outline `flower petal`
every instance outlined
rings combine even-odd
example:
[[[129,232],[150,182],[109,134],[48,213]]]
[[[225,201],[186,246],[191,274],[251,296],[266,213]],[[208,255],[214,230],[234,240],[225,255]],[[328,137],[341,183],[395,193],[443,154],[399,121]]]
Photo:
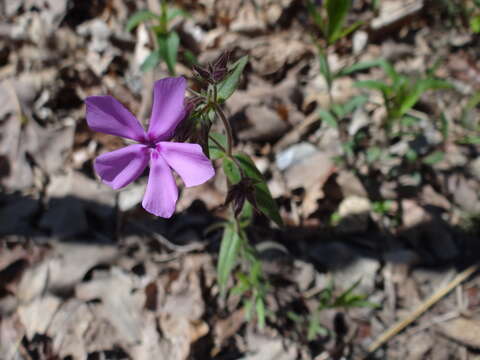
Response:
[[[142,203],[145,210],[157,216],[168,218],[172,216],[175,211],[176,206],[176,202],[178,198],[178,190],[172,171],[164,159],[159,154],[157,150],[151,151],[150,164],[150,171],[146,191]]]
[[[114,98],[110,96],[91,96],[84,99],[87,106],[86,113],[87,122],[90,128],[95,131],[127,138],[142,142],[145,138],[145,132],[142,126],[131,112],[128,110],[119,102]]]
[[[184,118],[186,113],[184,103],[185,92],[187,84],[185,78],[180,77],[174,78],[167,78],[156,81],[154,86],[153,105],[148,131],[148,138],[153,141],[168,140],[173,137],[176,127]]]
[[[103,182],[115,189],[121,188],[132,182],[140,176],[148,164],[149,158],[148,148],[146,146],[139,144],[133,144],[114,151],[103,154],[96,158],[94,165],[95,170],[101,178]]]
[[[203,154],[201,146],[197,144],[169,142],[160,142],[158,146],[160,153],[170,167],[174,169],[180,176],[187,187],[199,185],[207,181],[215,175],[215,171],[210,160]]]

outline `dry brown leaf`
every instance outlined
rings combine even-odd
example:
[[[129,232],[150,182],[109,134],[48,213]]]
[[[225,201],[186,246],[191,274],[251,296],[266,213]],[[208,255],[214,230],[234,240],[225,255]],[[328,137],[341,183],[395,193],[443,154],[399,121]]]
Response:
[[[476,349],[480,349],[480,337],[478,336],[480,333],[480,321],[477,319],[470,319],[461,317],[439,325],[438,326],[438,331],[449,338],[462,344]]]

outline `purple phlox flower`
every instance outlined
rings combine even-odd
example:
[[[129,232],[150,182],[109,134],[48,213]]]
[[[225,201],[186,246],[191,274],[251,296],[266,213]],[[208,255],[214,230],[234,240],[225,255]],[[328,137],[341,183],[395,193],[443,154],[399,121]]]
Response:
[[[155,215],[167,218],[172,216],[175,211],[178,192],[172,169],[178,174],[187,187],[199,185],[213,177],[215,172],[210,160],[205,156],[199,144],[168,142],[172,137],[177,126],[186,116],[184,101],[186,86],[186,80],[182,77],[176,78],[166,78],[155,82],[152,112],[148,128],[146,132],[140,123],[124,106],[111,96],[90,96],[85,100],[87,107],[86,119],[90,128],[95,131],[127,138],[139,142],[114,151],[103,154],[96,158],[94,164],[95,170],[104,183],[115,189],[122,188],[135,180],[142,174],[146,167],[150,167],[148,181],[142,204],[145,210]]]

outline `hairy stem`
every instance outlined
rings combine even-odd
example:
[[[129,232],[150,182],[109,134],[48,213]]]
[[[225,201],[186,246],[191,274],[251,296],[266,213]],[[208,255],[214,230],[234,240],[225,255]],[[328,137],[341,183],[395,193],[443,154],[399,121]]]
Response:
[[[233,135],[231,127],[224,113],[218,105],[219,104],[215,104],[214,107],[216,112],[219,116],[222,121],[226,131],[227,135],[227,154],[231,159],[232,157],[233,141]]]

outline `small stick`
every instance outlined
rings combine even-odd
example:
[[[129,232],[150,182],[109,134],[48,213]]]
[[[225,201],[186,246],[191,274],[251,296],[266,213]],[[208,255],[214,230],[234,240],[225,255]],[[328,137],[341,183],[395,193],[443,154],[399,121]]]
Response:
[[[382,334],[369,346],[368,351],[370,353],[374,352],[381,346],[404,329],[419,317],[433,305],[441,299],[476,271],[477,271],[480,266],[476,264],[469,267],[460,273],[444,287],[439,289],[434,293],[425,301],[421,304],[409,315],[404,319],[399,321]]]
[[[207,246],[204,244],[197,242],[185,245],[179,245],[175,244],[170,241],[165,237],[157,233],[150,229],[146,226],[138,222],[134,221],[129,221],[129,225],[130,224],[145,232],[150,234],[153,238],[168,249],[180,253],[186,253],[195,251],[202,250]]]

